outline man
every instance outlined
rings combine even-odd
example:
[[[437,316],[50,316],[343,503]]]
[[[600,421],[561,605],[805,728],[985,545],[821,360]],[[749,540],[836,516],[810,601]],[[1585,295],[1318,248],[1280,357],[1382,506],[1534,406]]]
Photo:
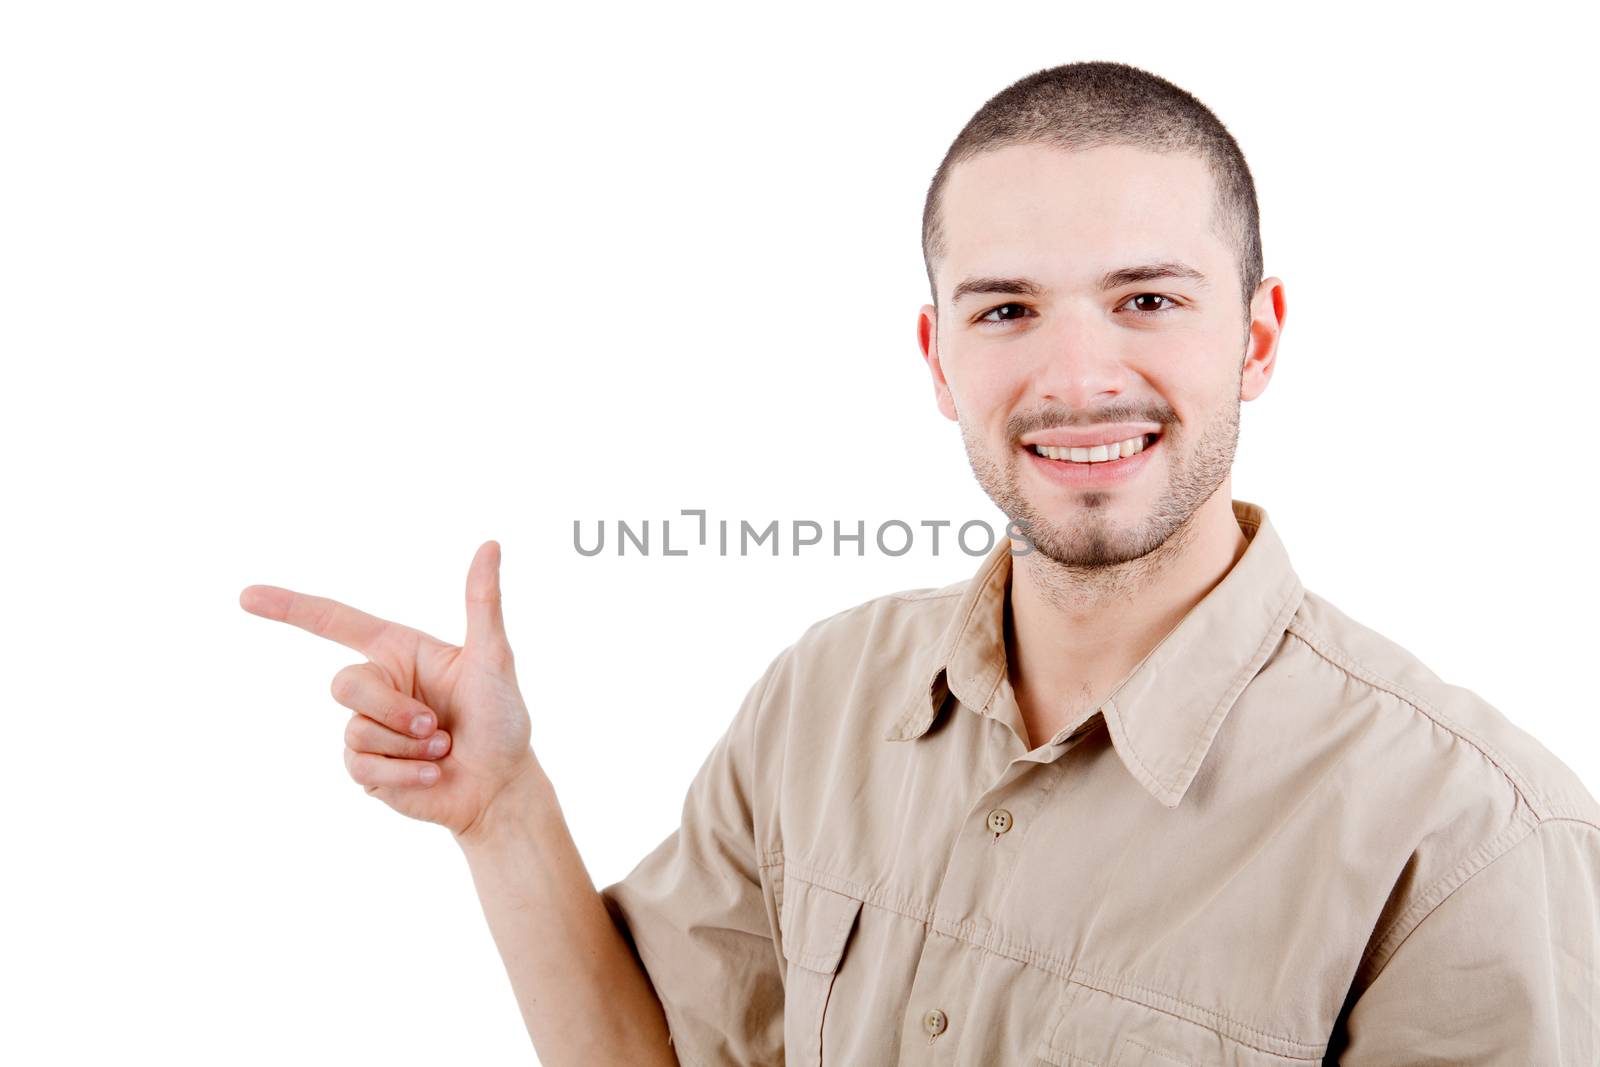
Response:
[[[329,601],[256,585],[242,594],[244,608],[350,644],[370,660],[337,674],[351,777],[400,812],[449,826],[463,847],[538,1053],[545,1064],[1057,1064],[1061,1065],[1594,1064],[1600,1060],[1600,808],[1567,768],[1494,709],[1301,586],[1264,509],[1230,496],[1240,401],[1259,397],[1271,377],[1285,313],[1283,282],[1262,276],[1254,185],[1236,143],[1204,105],[1168,82],[1119,63],[1080,63],[1034,73],[988,101],[954,142],[928,192],[923,238],[934,302],[921,309],[917,331],[941,413],[957,422],[980,484],[1027,537],[1001,543],[968,582],[876,598],[815,623],[768,665],[689,787],[680,827],[619,883],[594,891],[535,756],[500,611],[497,545],[483,545],[468,572],[468,637],[459,649]]]

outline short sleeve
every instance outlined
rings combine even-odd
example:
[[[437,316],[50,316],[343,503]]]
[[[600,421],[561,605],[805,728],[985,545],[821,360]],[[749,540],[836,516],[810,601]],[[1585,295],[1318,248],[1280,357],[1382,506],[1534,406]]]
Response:
[[[622,880],[600,890],[611,916],[632,943],[662,1003],[678,1060],[686,1067],[782,1063],[784,978],[761,878],[760,853],[754,830],[753,762],[756,750],[756,724],[773,675],[785,656],[780,655],[752,687],[723,735],[715,744],[687,789],[680,824]]]
[[[1336,1061],[1346,1067],[1380,1067],[1421,1064],[1589,1067],[1600,1063],[1600,828],[1578,820],[1549,820],[1459,886],[1416,927],[1350,1009],[1343,1036],[1348,1043]]]

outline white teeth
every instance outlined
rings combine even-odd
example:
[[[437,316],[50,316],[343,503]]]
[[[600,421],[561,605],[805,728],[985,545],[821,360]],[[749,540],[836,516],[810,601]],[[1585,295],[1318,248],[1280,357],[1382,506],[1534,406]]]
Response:
[[[1079,463],[1092,463],[1105,462],[1130,456],[1144,450],[1144,439],[1142,435],[1119,442],[1088,447],[1057,447],[1036,445],[1032,448],[1037,454],[1053,459]]]

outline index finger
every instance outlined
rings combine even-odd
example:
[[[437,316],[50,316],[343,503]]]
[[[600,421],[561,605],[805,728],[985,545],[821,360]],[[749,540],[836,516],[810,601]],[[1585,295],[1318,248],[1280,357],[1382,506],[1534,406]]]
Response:
[[[293,625],[373,657],[387,633],[403,627],[331,599],[304,594],[271,585],[251,585],[242,590],[239,598],[240,606],[252,614]]]

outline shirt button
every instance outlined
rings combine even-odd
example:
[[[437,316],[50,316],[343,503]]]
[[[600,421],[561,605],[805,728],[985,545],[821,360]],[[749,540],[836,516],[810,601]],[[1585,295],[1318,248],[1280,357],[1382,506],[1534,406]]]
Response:
[[[1002,834],[1008,831],[1012,825],[1012,817],[1008,810],[1002,809],[995,809],[988,814],[987,821],[988,828],[992,833]]]
[[[932,1036],[937,1036],[945,1031],[948,1023],[947,1016],[941,1010],[933,1009],[926,1013],[923,1020],[925,1030]]]

